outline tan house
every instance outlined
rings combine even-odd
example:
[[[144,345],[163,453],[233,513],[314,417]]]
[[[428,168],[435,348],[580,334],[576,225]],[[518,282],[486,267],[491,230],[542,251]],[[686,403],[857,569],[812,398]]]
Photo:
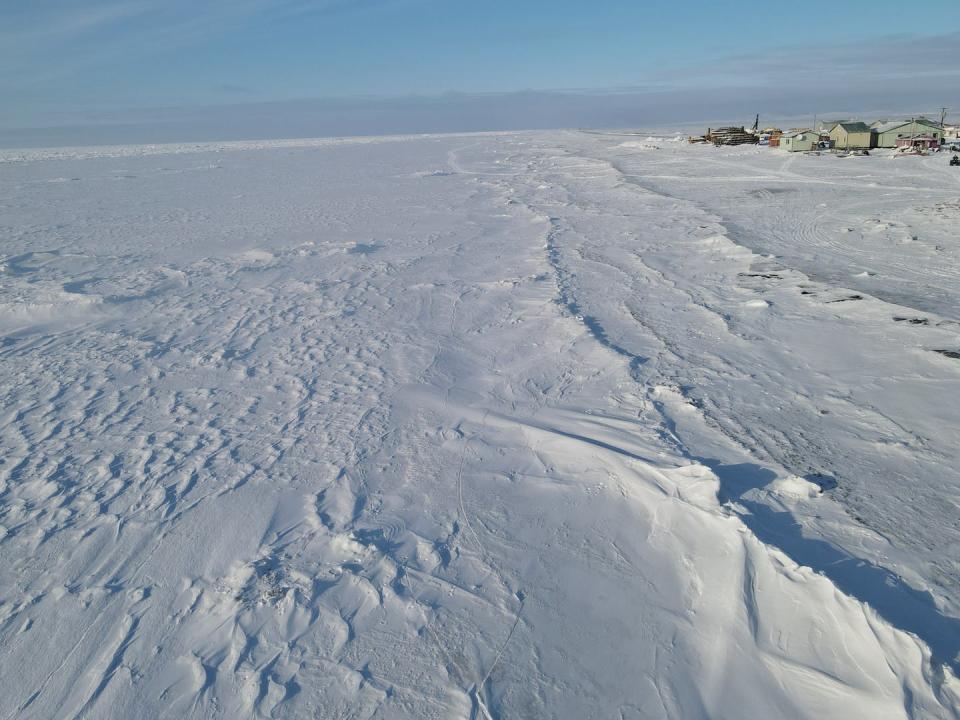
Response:
[[[872,140],[873,134],[871,128],[863,122],[839,122],[834,125],[829,134],[835,148],[840,149],[868,149],[873,147]]]

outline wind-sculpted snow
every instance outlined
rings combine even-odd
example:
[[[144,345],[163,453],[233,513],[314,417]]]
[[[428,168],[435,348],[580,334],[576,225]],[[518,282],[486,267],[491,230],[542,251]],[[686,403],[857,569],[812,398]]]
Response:
[[[857,250],[839,236],[828,255],[812,234],[797,233],[789,257],[755,255],[756,237],[791,239],[786,223],[772,233],[767,195],[752,197],[753,181],[730,179],[721,192],[655,185],[715,161],[748,178],[766,171],[758,154],[619,141],[612,136],[559,133],[109,149],[11,157],[0,168],[0,360],[0,718],[534,718],[955,718],[960,716],[955,506],[957,409],[945,402],[960,381],[956,327],[937,299],[953,291],[949,191],[903,193],[903,206],[848,204],[815,182],[831,157],[790,160],[790,178],[811,202],[832,203],[847,226],[872,219],[943,244],[941,264],[879,251],[871,279],[837,285],[838,260]],[[927,159],[907,168],[879,158],[861,182],[923,187]],[[726,215],[722,206],[742,185],[748,197]],[[884,286],[883,273],[900,263],[904,271]]]

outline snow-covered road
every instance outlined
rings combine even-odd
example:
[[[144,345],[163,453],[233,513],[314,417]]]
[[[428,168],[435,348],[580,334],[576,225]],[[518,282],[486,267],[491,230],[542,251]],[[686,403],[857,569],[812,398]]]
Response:
[[[960,589],[958,328],[960,184],[941,158],[804,158],[756,148],[728,150],[571,132],[43,151],[0,152],[0,448],[0,717],[647,718],[960,718]]]

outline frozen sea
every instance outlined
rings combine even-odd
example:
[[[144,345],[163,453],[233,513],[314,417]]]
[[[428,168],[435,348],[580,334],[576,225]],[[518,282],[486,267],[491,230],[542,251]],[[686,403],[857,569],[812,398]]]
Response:
[[[573,131],[0,151],[0,718],[391,718],[711,720],[960,718],[960,175],[943,154],[921,157],[802,155],[768,149],[691,146],[672,137]]]

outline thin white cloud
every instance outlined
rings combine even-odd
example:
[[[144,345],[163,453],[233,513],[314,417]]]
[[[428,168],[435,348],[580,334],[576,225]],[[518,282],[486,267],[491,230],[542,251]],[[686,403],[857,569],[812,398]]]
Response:
[[[18,88],[76,75],[113,62],[122,62],[177,48],[187,48],[231,32],[245,24],[295,17],[368,10],[395,4],[400,0],[205,0],[201,3],[194,0],[110,0],[79,5],[68,0],[38,0],[15,7],[0,5],[0,87]]]
[[[829,82],[833,84],[847,82],[866,83],[926,77],[953,78],[960,76],[960,66],[956,63],[960,55],[960,31],[930,36],[896,35],[843,44],[795,46],[768,53],[747,54],[719,59],[708,64],[678,67],[665,71],[663,77],[674,82],[701,83],[705,81],[738,84],[763,85],[789,78],[790,82]]]
[[[29,3],[17,9],[0,10],[0,44],[5,54],[22,53],[39,53],[45,50],[55,49],[56,45],[94,34],[117,23],[143,14],[149,10],[149,4],[140,0],[122,0],[124,1],[78,5],[61,2],[43,2]]]

